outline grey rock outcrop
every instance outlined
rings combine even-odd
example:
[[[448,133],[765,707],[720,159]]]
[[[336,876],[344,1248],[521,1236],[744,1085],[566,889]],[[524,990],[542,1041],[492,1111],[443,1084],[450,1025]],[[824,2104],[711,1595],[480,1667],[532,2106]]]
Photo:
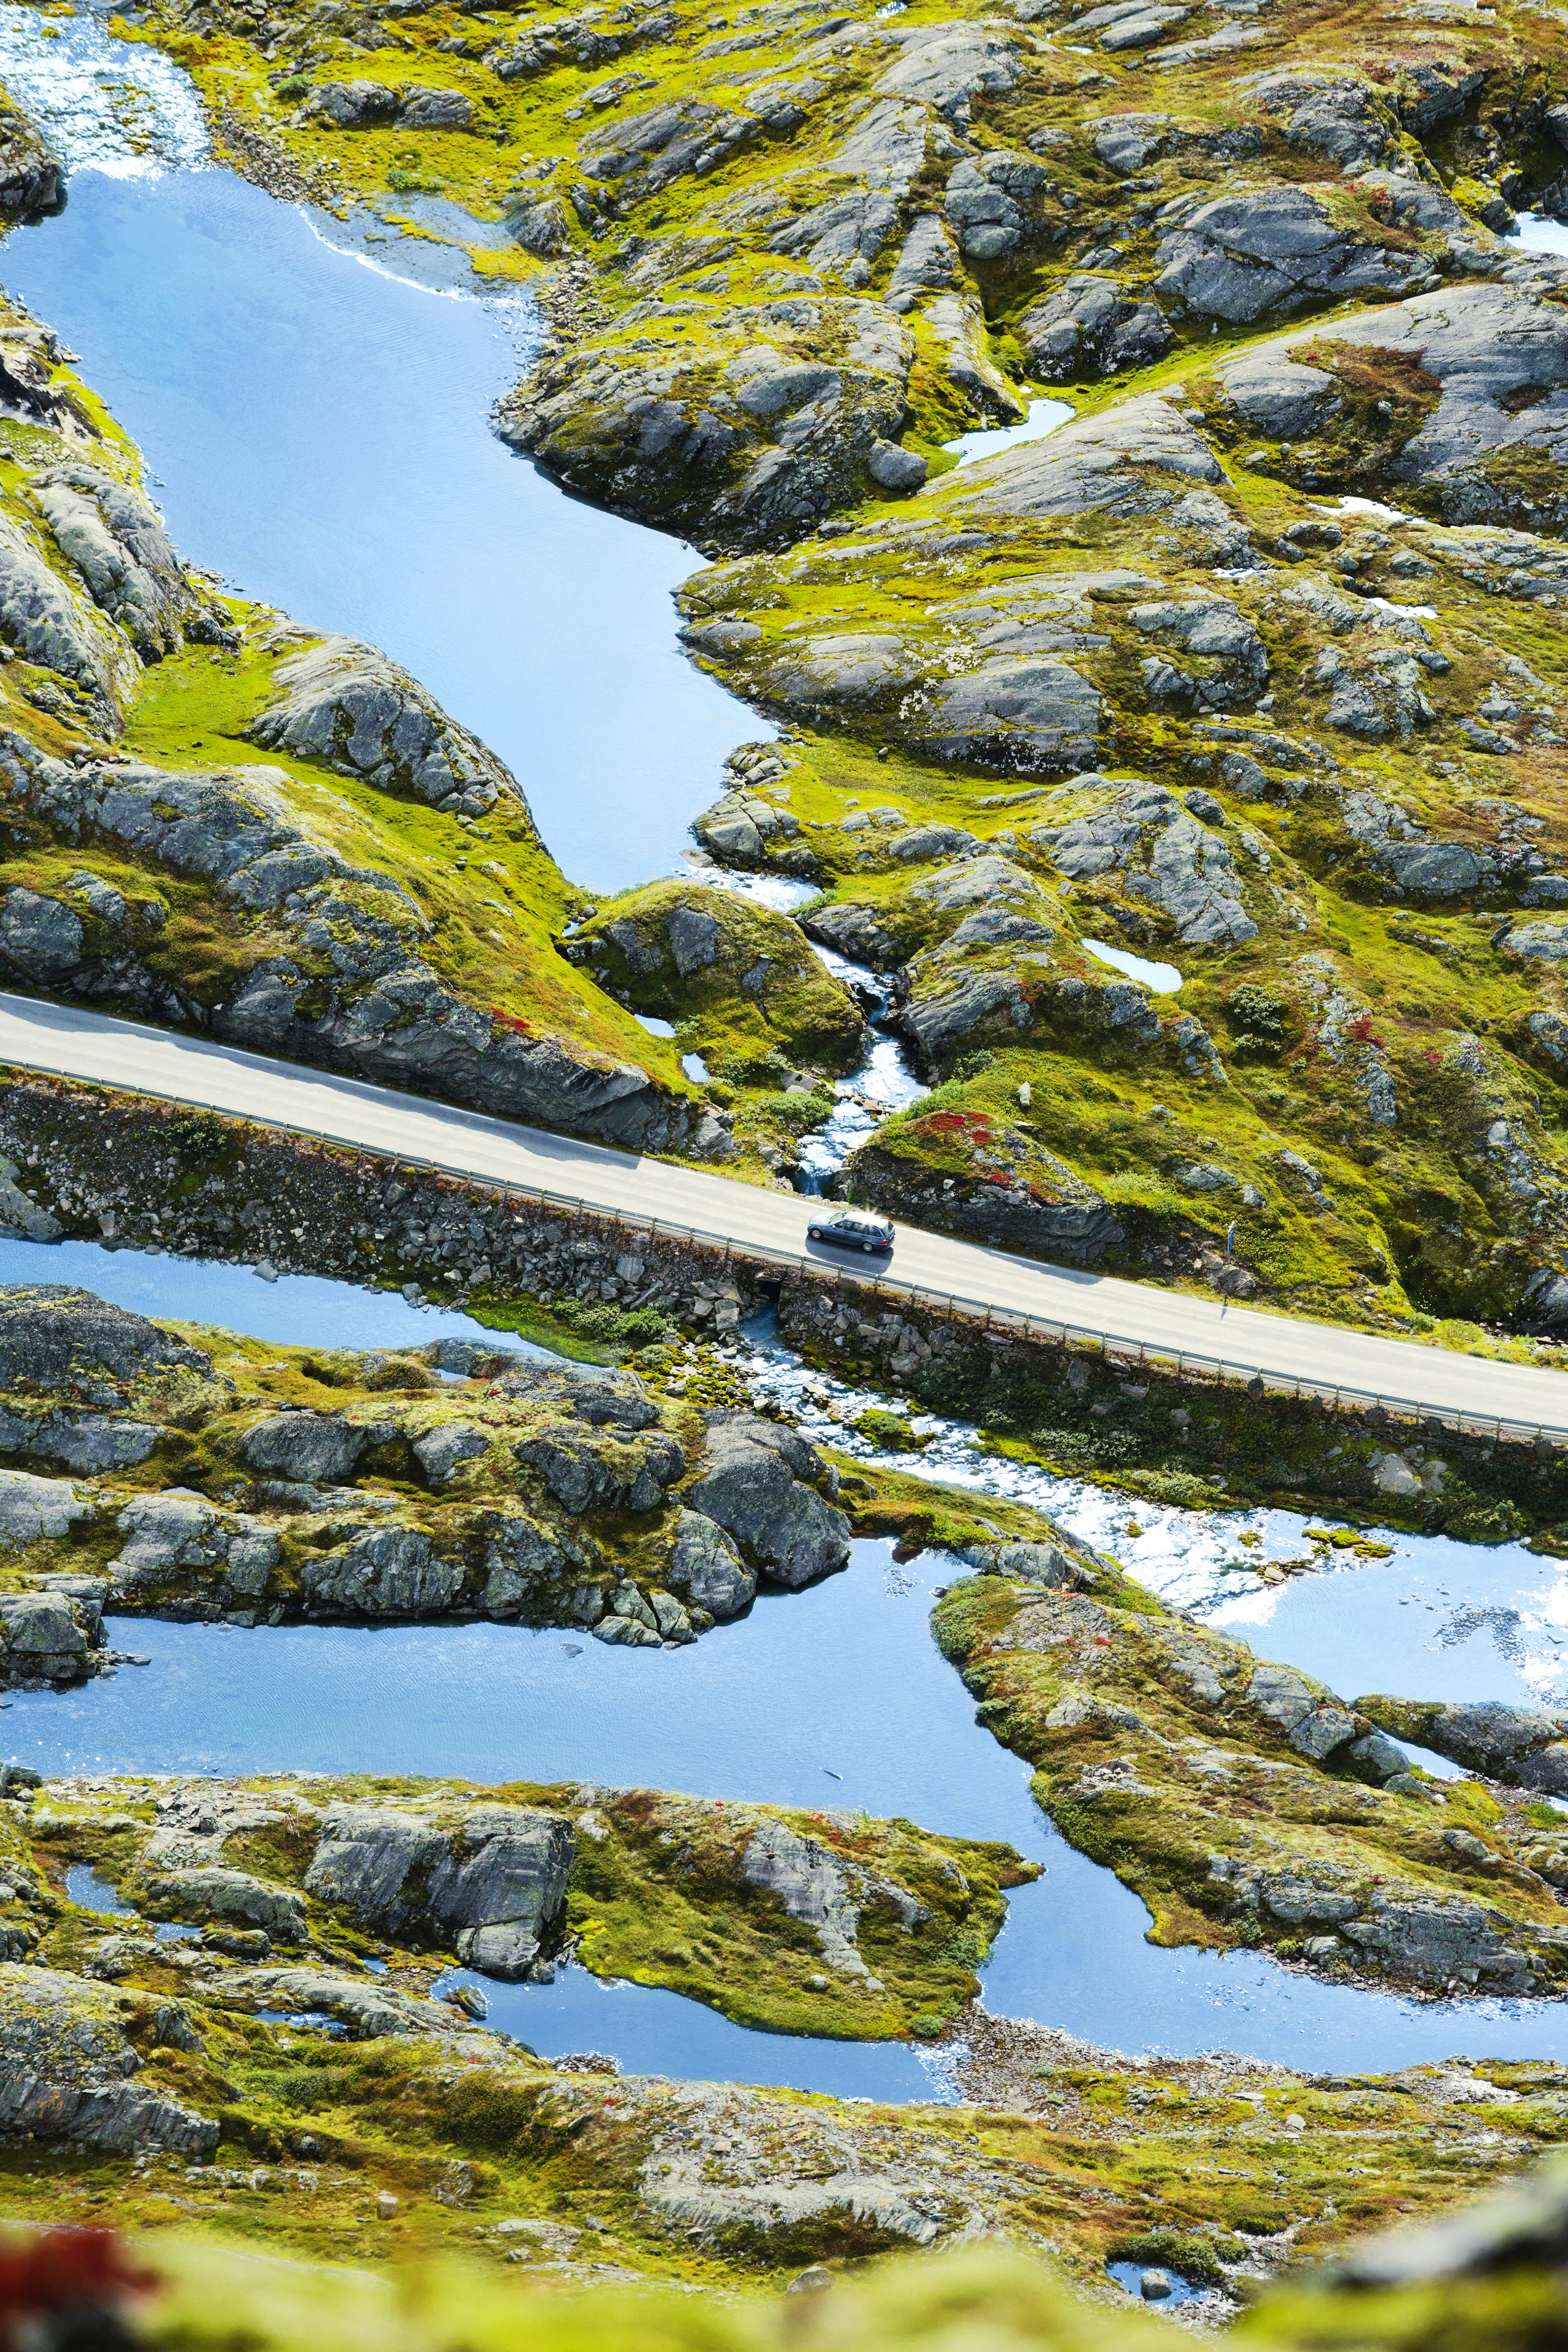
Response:
[[[278,1533],[258,1518],[218,1509],[193,1492],[172,1489],[132,1499],[121,1512],[116,1524],[126,1540],[120,1553],[108,1563],[115,1600],[144,1595],[164,1584],[189,1585],[193,1570],[218,1604],[235,1599],[248,1601],[266,1592],[280,1550]]]
[[[563,1816],[530,1808],[478,1805],[440,1824],[426,1817],[344,1804],[329,1810],[305,1884],[316,1898],[342,1906],[369,1926],[455,1937],[458,1958],[482,1972],[509,1980],[521,1980],[539,1964],[542,1947],[560,1925],[575,1843],[574,1826]]]
[[[295,1892],[237,1869],[217,1865],[148,1873],[139,1883],[137,1891],[148,1900],[179,1914],[261,1928],[275,1943],[300,1944],[307,1940],[307,1913],[303,1899]]]
[[[872,458],[900,437],[914,342],[896,314],[879,303],[844,295],[801,295],[740,306],[688,352],[660,352],[652,361],[622,344],[578,346],[568,363],[548,362],[497,409],[498,430],[569,483],[618,509],[742,551],[800,535],[836,508],[860,499],[873,483]],[[594,173],[643,184],[696,159],[692,142],[728,132],[730,122],[716,119],[678,138],[677,108],[617,126],[615,143],[592,160]],[[666,127],[673,133],[656,155],[635,142]],[[790,238],[812,241],[809,215],[795,223]],[[760,117],[736,117],[745,137],[762,133]]]
[[[628,1440],[574,1434],[555,1430],[521,1441],[513,1450],[521,1465],[538,1471],[550,1493],[567,1509],[577,1514],[592,1509],[650,1511],[663,1504],[664,1490],[685,1473],[685,1457],[676,1439],[662,1432]]]
[[[1556,1796],[1568,1795],[1568,1712],[1544,1707],[1520,1706],[1495,1701],[1457,1703],[1406,1701],[1379,1694],[1357,1698],[1356,1708],[1384,1732],[1433,1750],[1493,1780]]]
[[[200,1350],[173,1339],[147,1318],[111,1304],[73,1285],[28,1283],[0,1286],[0,1390],[14,1390],[26,1381],[39,1390],[75,1391],[88,1402],[118,1404],[120,1393],[107,1384],[182,1368],[200,1373],[210,1372],[210,1359]]]
[[[465,1584],[463,1561],[440,1556],[430,1538],[416,1528],[395,1525],[372,1528],[355,1535],[349,1542],[316,1555],[306,1562],[302,1575],[303,1591],[312,1612],[402,1619],[437,1614],[448,1609]]]
[[[218,2143],[220,2126],[160,2091],[142,2092],[132,2080],[142,2063],[126,2028],[145,2020],[150,2042],[190,2032],[179,2006],[147,1996],[127,2002],[108,1990],[45,1968],[0,1961],[0,2132],[127,2154],[142,2147],[205,2158]]]
[[[204,643],[233,642],[233,632],[226,617],[195,588],[151,502],[138,490],[88,464],[72,463],[54,467],[37,478],[31,494],[61,551],[82,577],[96,606],[122,626],[143,661],[155,661],[179,649],[186,638]]]
[[[353,864],[300,824],[286,775],[262,767],[181,775],[132,763],[67,765],[43,757],[25,739],[0,731],[0,779],[66,840],[101,833],[179,874],[210,882],[217,898],[249,913],[268,913],[298,950],[262,957],[216,1007],[195,999],[121,950],[63,968],[61,939],[43,934],[48,969],[31,967],[0,925],[0,950],[32,985],[115,996],[133,1009],[207,1026],[226,1041],[481,1107],[489,1113],[646,1145],[679,1142],[701,1158],[729,1150],[728,1125],[718,1113],[671,1096],[638,1066],[617,1062],[547,1031],[518,1032],[457,994],[422,956],[427,921],[414,899],[384,872]]]
[[[91,1473],[131,1466],[146,1460],[163,1433],[153,1424],[99,1416],[50,1412],[41,1415],[28,1415],[0,1407],[0,1453],[23,1454],[60,1463],[77,1473]]]
[[[666,1573],[671,1584],[685,1594],[689,1604],[706,1611],[715,1621],[727,1622],[743,1613],[755,1597],[756,1575],[746,1564],[731,1535],[712,1518],[696,1511],[681,1510],[677,1522],[675,1538]]]
[[[1158,303],[1129,295],[1116,279],[1090,272],[1073,273],[1020,316],[1016,331],[1037,376],[1046,383],[1070,383],[1093,374],[1110,374],[1152,363],[1168,351],[1173,335]]]
[[[483,815],[503,797],[532,823],[520,786],[500,761],[440,709],[410,676],[374,647],[343,636],[333,635],[281,662],[275,676],[287,695],[260,713],[250,728],[251,739],[268,749],[327,762],[387,791],[409,795],[452,814]]]
[[[634,1433],[651,1427],[658,1419],[658,1407],[640,1378],[628,1369],[582,1364],[564,1360],[519,1362],[509,1368],[499,1383],[501,1394],[515,1399],[541,1398],[553,1408],[563,1407],[592,1426]]]
[[[745,1413],[710,1413],[705,1451],[685,1498],[691,1509],[708,1517],[732,1537],[763,1576],[793,1591],[847,1566],[849,1557],[850,1522],[816,1490],[822,1485],[836,1492],[836,1482],[812,1446],[791,1429]]]
[[[840,1975],[877,1982],[859,1950],[857,1938],[862,1912],[872,1900],[885,1900],[897,1911],[905,1933],[910,1932],[930,1916],[926,1907],[903,1888],[855,1869],[826,1846],[777,1821],[763,1821],[753,1832],[742,1858],[742,1874],[750,1886],[776,1896],[790,1916],[812,1927],[828,1966]]]
[[[374,1981],[338,1976],[321,1967],[301,1966],[233,1971],[223,1978],[221,1990],[223,2000],[237,2007],[276,2012],[318,2011],[338,2021],[354,2041],[405,2036],[449,2042],[464,2036],[466,2048],[490,2056],[501,2048],[493,2036],[480,2032],[452,2005],[384,1990]]]
[[[1164,236],[1158,249],[1154,292],[1195,317],[1242,325],[1309,299],[1334,299],[1367,291],[1395,295],[1430,273],[1426,258],[1359,239],[1332,220],[1321,200],[1308,187],[1287,184],[1247,190],[1200,206]]]

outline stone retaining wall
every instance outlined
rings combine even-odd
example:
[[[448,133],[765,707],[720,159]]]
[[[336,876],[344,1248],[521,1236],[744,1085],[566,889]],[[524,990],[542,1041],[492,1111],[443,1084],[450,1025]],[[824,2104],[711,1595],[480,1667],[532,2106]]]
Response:
[[[803,1273],[731,1249],[447,1176],[395,1160],[68,1081],[22,1077],[0,1089],[0,1224],[297,1273],[431,1289],[458,1304],[478,1292],[521,1295],[543,1306],[602,1301],[626,1311],[647,1306],[697,1333],[724,1334],[776,1297],[784,1337],[812,1359],[981,1423],[1007,1425],[1003,1401],[1025,1396],[1031,1427],[1058,1422],[1085,1442],[1064,1460],[1171,1499],[1215,1500],[1229,1493],[1402,1511],[1431,1522],[1446,1479],[1456,1475],[1494,1496],[1504,1486],[1528,1525],[1568,1519],[1563,1454],[1552,1444],[1457,1436],[1439,1423],[1347,1405],[1341,1411],[1203,1378],[1142,1370],[1090,1346],[1023,1336],[990,1324],[981,1311],[900,1298],[847,1273]],[[1450,1515],[1454,1533],[1513,1533],[1518,1527],[1464,1528]]]

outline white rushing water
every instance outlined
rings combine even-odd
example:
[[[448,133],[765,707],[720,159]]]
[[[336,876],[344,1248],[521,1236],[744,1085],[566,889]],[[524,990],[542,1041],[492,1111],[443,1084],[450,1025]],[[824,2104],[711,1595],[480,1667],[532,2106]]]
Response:
[[[49,144],[72,172],[89,169],[121,177],[171,166],[193,167],[206,161],[210,152],[202,109],[188,75],[154,47],[117,39],[90,11],[57,18],[14,0],[0,0],[0,79],[39,124]]]

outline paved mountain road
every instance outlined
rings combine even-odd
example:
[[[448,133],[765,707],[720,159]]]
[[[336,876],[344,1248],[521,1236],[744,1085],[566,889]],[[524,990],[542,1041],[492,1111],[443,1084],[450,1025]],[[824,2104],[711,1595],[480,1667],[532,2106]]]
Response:
[[[163,1030],[0,992],[0,1061],[166,1097],[384,1152],[430,1160],[453,1171],[581,1200],[587,1205],[726,1238],[736,1245],[809,1256],[825,1265],[845,1263],[842,1254],[806,1243],[807,1200],[569,1139]],[[1163,1351],[1182,1350],[1277,1377],[1373,1392],[1439,1409],[1568,1430],[1568,1374],[1482,1360],[1030,1260],[902,1226],[891,1263],[847,1258],[848,1267],[910,1290],[1027,1315]]]

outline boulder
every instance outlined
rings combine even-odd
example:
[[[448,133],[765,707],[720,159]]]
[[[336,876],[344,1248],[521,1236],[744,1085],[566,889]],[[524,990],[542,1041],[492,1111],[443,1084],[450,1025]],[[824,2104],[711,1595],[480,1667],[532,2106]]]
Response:
[[[743,1613],[755,1597],[756,1576],[744,1561],[731,1535],[711,1517],[683,1508],[677,1517],[674,1540],[666,1570],[668,1580],[684,1593],[689,1605],[701,1609],[717,1621],[727,1622]]]
[[[235,1921],[263,1930],[275,1943],[300,1944],[308,1940],[306,1904],[299,1894],[237,1869],[216,1865],[148,1874],[142,1883],[147,1900],[179,1913],[221,1921]]]
[[[1493,1780],[1557,1796],[1568,1795],[1568,1712],[1544,1707],[1518,1706],[1497,1701],[1458,1703],[1408,1701],[1382,1694],[1357,1698],[1355,1708],[1384,1733],[1434,1751]]]
[[[793,1591],[848,1565],[850,1522],[816,1491],[817,1484],[829,1484],[830,1475],[815,1449],[791,1429],[745,1413],[710,1413],[706,1444],[696,1478],[685,1494],[688,1505],[730,1534],[763,1576]]]
[[[1072,274],[1021,314],[1016,330],[1038,380],[1048,383],[1068,383],[1149,365],[1164,354],[1173,341],[1172,331],[1157,303],[1127,294],[1116,279],[1088,271]]]
[[[446,1612],[464,1588],[465,1570],[462,1561],[439,1557],[430,1538],[416,1528],[396,1525],[374,1528],[356,1536],[348,1543],[307,1559],[302,1570],[302,1588],[311,1614],[416,1618]]]
[[[200,1350],[173,1339],[146,1318],[106,1302],[86,1289],[61,1284],[14,1284],[0,1286],[0,1389],[13,1390],[25,1381],[47,1391],[76,1385],[93,1402],[118,1402],[118,1393],[92,1397],[89,1384],[107,1376],[117,1382],[179,1368],[208,1374],[211,1360]]]
[[[218,2142],[220,2126],[159,2090],[143,2091],[133,2083],[142,2061],[127,2028],[154,2045],[162,2040],[188,2042],[190,2028],[179,2005],[155,1996],[123,1996],[109,1988],[47,1969],[0,1961],[0,2130],[8,2138],[64,2141],[120,2155],[153,2149],[205,2160]]]
[[[331,636],[280,663],[275,677],[286,695],[261,713],[250,727],[251,739],[268,748],[338,765],[384,790],[406,794],[437,807],[471,815],[485,814],[504,796],[513,814],[532,824],[520,787],[500,761],[446,714],[413,678],[375,648],[347,637]]]
[[[530,1807],[478,1805],[440,1824],[424,1817],[363,1806],[341,1805],[329,1809],[305,1885],[319,1900],[343,1906],[365,1925],[406,1934],[413,1929],[455,1937],[458,1958],[481,1971],[511,1981],[527,1977],[562,1918],[576,1835],[568,1819]]]
[[[1052,1590],[1069,1591],[1090,1588],[1095,1580],[1091,1570],[1055,1543],[1022,1540],[963,1546],[958,1555],[983,1575],[998,1576]]]
[[[0,1406],[0,1452],[24,1454],[60,1462],[79,1474],[132,1467],[146,1459],[163,1433],[155,1424],[56,1412],[38,1416],[17,1413]]]
[[[62,1592],[45,1590],[16,1593],[0,1593],[0,1679],[11,1681],[78,1682],[100,1670],[92,1652],[102,1641],[99,1609]]]
[[[336,1484],[345,1480],[372,1440],[371,1430],[347,1422],[342,1415],[303,1411],[275,1414],[254,1424],[246,1433],[239,1448],[247,1463],[257,1472],[300,1484]]]
[[[1357,1737],[1354,1715],[1321,1685],[1286,1665],[1266,1662],[1257,1664],[1247,1685],[1246,1696],[1264,1718],[1280,1731],[1297,1752],[1321,1763]]]
[[[551,1495],[574,1515],[597,1509],[647,1511],[660,1507],[666,1488],[685,1473],[685,1457],[677,1440],[661,1431],[632,1442],[600,1438],[554,1429],[521,1442],[513,1449],[518,1463],[539,1473]]]
[[[20,1472],[0,1471],[0,1549],[21,1549],[46,1538],[66,1537],[74,1524],[92,1519],[95,1507],[89,1500],[78,1498],[74,1486],[68,1481],[44,1478]]]
[[[412,1442],[412,1450],[426,1484],[437,1490],[448,1484],[462,1463],[479,1458],[488,1453],[489,1442],[484,1433],[473,1424],[463,1420],[442,1423]]]

